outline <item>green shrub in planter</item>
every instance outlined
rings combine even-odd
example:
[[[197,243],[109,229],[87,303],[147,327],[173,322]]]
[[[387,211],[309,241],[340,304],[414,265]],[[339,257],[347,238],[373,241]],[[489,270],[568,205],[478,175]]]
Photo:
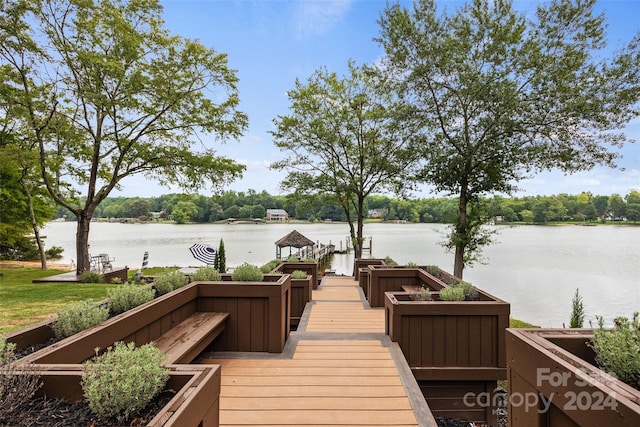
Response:
[[[411,294],[411,299],[415,301],[430,301],[433,299],[432,298],[429,287],[421,287],[419,291]]]
[[[54,322],[53,327],[55,334],[58,338],[65,338],[75,334],[98,324],[109,318],[109,312],[108,308],[99,306],[94,302],[88,300],[72,303],[57,312],[57,320]]]
[[[469,300],[473,300],[477,298],[478,297],[478,293],[476,288],[471,284],[467,282],[462,281],[455,284],[454,287],[462,289],[464,293],[464,299]]]
[[[305,271],[299,270],[294,270],[291,274],[291,278],[294,279],[304,279],[307,277],[307,273]]]
[[[265,264],[261,267],[260,268],[263,273],[269,273],[273,271],[281,262],[280,260],[276,259],[274,259]]]
[[[602,368],[611,373],[615,374],[618,379],[640,390],[640,328],[639,313],[635,312],[631,320],[625,317],[619,317],[615,319],[615,328],[608,330],[604,328],[604,322],[602,317],[598,317],[599,329],[594,330],[594,337],[590,345],[593,349],[596,355],[595,360]]]
[[[149,404],[152,400],[164,387],[169,377],[169,370],[161,365],[164,356],[163,352],[150,343],[135,349],[135,343],[125,344],[117,341],[113,346],[108,348],[103,354],[95,356],[92,360],[85,362],[83,372],[81,384],[86,398],[92,411],[104,419],[114,418],[120,422],[124,421],[135,411],[142,409]]]
[[[13,360],[16,344],[12,343],[6,341],[6,337],[0,335],[0,366],[7,364]]]
[[[384,260],[384,262],[388,265],[395,266],[399,264],[389,256],[386,256]]]
[[[146,286],[127,284],[113,288],[112,288],[107,291],[108,304],[109,310],[112,315],[117,315],[153,299],[155,295],[154,289]]]
[[[221,281],[221,275],[219,271],[215,268],[211,266],[207,266],[205,267],[201,267],[197,269],[195,273],[191,275],[191,281]]]
[[[79,281],[82,283],[103,283],[104,281],[104,277],[98,273],[91,271],[84,271],[79,277]]]
[[[156,277],[154,281],[154,285],[159,295],[163,295],[174,290],[186,285],[187,281],[187,277],[183,273],[177,270],[170,272],[161,274]]]
[[[440,300],[445,301],[464,301],[465,297],[464,289],[460,287],[451,287],[449,288],[445,288],[441,289],[439,293],[440,297]]]
[[[259,267],[246,263],[246,262],[235,268],[232,274],[232,280],[237,281],[263,281],[264,275]]]

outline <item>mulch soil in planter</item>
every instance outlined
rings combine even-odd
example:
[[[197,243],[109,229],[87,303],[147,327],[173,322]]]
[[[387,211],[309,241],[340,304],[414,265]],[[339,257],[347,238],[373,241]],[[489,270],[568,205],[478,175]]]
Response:
[[[0,419],[0,426],[7,427],[98,427],[140,426],[147,425],[155,416],[175,395],[175,390],[166,390],[157,395],[155,399],[146,407],[127,420],[123,423],[118,423],[114,420],[107,420],[99,419],[91,410],[87,402],[69,403],[59,399],[34,398],[29,401],[11,416],[5,419]]]

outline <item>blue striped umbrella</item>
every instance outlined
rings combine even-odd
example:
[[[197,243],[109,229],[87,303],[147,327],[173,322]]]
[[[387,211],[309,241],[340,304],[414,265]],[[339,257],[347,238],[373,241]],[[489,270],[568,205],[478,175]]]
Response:
[[[205,245],[196,243],[189,248],[194,258],[208,265],[214,264],[215,256],[215,249],[209,245]]]

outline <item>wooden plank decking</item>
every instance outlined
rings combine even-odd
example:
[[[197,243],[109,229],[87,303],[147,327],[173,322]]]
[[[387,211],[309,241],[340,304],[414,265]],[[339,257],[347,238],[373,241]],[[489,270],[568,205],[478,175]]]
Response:
[[[326,277],[319,289],[313,291],[313,300],[306,308],[298,330],[292,333],[282,354],[237,353],[233,354],[215,353],[207,356],[200,363],[213,363],[222,365],[222,382],[220,400],[220,426],[411,426],[432,427],[436,425],[398,347],[384,333],[384,309],[371,309],[363,300],[358,284],[352,278]]]

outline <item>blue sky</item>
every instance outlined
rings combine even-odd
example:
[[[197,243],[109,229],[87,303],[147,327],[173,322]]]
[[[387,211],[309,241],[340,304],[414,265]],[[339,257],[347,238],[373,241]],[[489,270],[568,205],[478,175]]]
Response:
[[[265,190],[272,194],[282,194],[279,184],[286,174],[269,170],[269,164],[286,156],[272,144],[269,132],[273,127],[273,118],[288,114],[289,102],[285,93],[293,88],[296,77],[304,82],[317,68],[324,67],[341,75],[346,73],[348,60],[353,59],[359,64],[376,62],[382,55],[382,49],[372,40],[379,35],[378,19],[387,2],[383,0],[162,0],[167,28],[174,34],[198,40],[206,46],[227,54],[230,68],[237,70],[241,102],[240,109],[249,115],[249,129],[240,140],[211,146],[220,154],[247,165],[244,177],[225,188],[243,192],[251,188],[259,192]],[[600,168],[587,172],[566,176],[557,171],[545,172],[518,184],[522,190],[514,195],[549,195],[563,193],[577,194],[588,190],[595,194],[626,194],[631,188],[640,190],[640,118],[627,127],[627,134],[639,142],[626,145],[621,151],[623,158],[619,163],[625,171]],[[608,33],[611,47],[620,47],[640,29],[640,0],[599,0],[597,9],[605,12],[609,23]],[[151,197],[181,191],[160,186],[141,177],[123,180],[123,191],[114,195]],[[513,3],[521,10],[533,11],[537,2],[517,0]],[[453,11],[464,2],[449,0],[441,0],[438,5]],[[424,184],[415,196],[426,197],[432,195]],[[211,194],[207,188],[199,194]]]

